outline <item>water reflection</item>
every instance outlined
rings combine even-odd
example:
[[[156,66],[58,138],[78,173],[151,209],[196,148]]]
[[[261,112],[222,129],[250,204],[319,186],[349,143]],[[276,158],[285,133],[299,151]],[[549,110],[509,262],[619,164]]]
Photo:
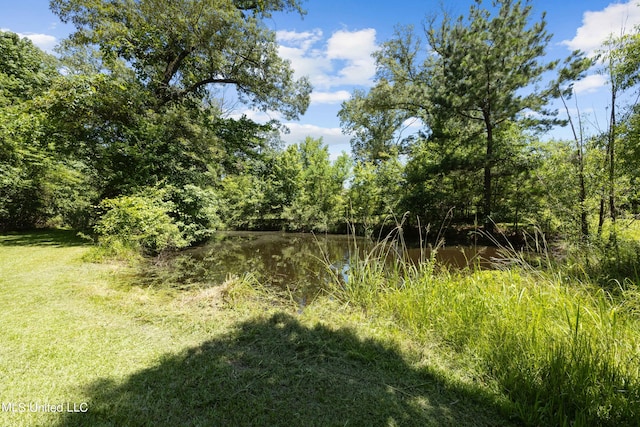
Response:
[[[367,243],[362,239],[336,235],[319,235],[271,232],[229,232],[219,234],[205,246],[188,251],[188,255],[202,264],[207,271],[209,280],[220,282],[229,274],[241,275],[247,273],[254,274],[263,283],[287,290],[295,294],[313,294],[323,288],[332,277],[332,272],[341,274],[347,270],[349,262],[356,250],[365,247]]]
[[[487,269],[494,268],[497,261],[500,261],[504,256],[499,251],[498,247],[484,246],[445,246],[439,248],[436,252],[436,261],[448,267],[456,269],[461,269],[472,266],[476,266],[483,269]],[[419,248],[408,248],[407,253],[412,261],[418,262],[422,259],[427,259],[431,256],[429,250],[424,251]]]
[[[221,284],[229,274],[241,276],[250,272],[262,283],[291,293],[293,297],[300,301],[312,298],[326,287],[327,283],[337,277],[347,280],[350,262],[357,256],[361,257],[370,252],[375,245],[366,239],[340,235],[320,235],[272,232],[220,232],[204,246],[191,249],[155,265],[143,273],[145,280],[175,284],[186,287],[195,284],[199,286]],[[469,265],[475,265],[481,268],[491,268],[493,259],[500,258],[497,249],[490,247],[443,247],[436,252],[436,261],[452,268],[463,268]],[[415,262],[430,258],[429,251],[408,247],[407,252],[383,249],[384,253],[391,254],[388,259],[401,252],[403,257]]]

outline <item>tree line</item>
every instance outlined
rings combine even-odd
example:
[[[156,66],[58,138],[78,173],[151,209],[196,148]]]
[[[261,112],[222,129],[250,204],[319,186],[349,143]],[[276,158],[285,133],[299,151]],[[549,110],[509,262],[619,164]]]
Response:
[[[187,246],[206,239],[214,230],[224,228],[342,231],[347,221],[369,231],[406,212],[424,224],[440,224],[444,219],[461,225],[478,224],[490,232],[500,223],[516,229],[534,222],[547,230],[586,240],[602,232],[603,223],[638,213],[638,113],[636,104],[622,104],[619,100],[637,84],[640,37],[636,34],[610,40],[596,60],[577,52],[560,61],[546,61],[545,50],[551,39],[543,16],[535,21],[530,1],[499,0],[487,9],[477,0],[466,15],[456,18],[443,14],[427,19],[421,36],[411,27],[399,27],[374,55],[378,67],[374,86],[368,91],[356,90],[338,113],[345,133],[351,134],[352,154],[331,159],[327,145],[312,136],[287,147],[280,138],[281,124],[226,116],[215,91],[224,86],[232,86],[243,103],[256,109],[280,111],[286,119],[297,119],[307,110],[311,86],[307,78],[295,79],[290,63],[278,56],[275,35],[263,22],[277,12],[305,13],[296,0],[214,0],[144,1],[52,0],[51,7],[61,20],[75,25],[75,32],[58,47],[56,57],[42,52],[28,40],[10,32],[0,32],[0,229],[11,230],[45,226],[68,226],[89,232],[112,245],[134,246],[150,253]],[[596,66],[607,75],[611,89],[610,120],[605,130],[588,135],[579,114],[562,119],[548,107],[554,98],[566,106],[573,93],[573,84]],[[556,125],[570,125],[575,138],[567,141],[545,141],[545,132]],[[421,130],[407,137],[398,136],[409,120],[421,124]]]

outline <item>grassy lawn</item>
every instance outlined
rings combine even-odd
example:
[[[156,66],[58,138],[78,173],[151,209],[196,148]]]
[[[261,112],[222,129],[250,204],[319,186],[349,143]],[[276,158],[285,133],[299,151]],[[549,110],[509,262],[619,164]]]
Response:
[[[363,426],[400,425],[510,425],[508,405],[485,384],[431,349],[431,345],[409,339],[398,325],[324,298],[301,311],[263,290],[253,290],[246,280],[231,280],[221,287],[178,292],[140,287],[123,266],[116,264],[95,264],[82,260],[90,248],[67,232],[42,232],[0,236],[0,325],[3,329],[0,350],[0,426],[68,426],[287,425],[359,425]]]

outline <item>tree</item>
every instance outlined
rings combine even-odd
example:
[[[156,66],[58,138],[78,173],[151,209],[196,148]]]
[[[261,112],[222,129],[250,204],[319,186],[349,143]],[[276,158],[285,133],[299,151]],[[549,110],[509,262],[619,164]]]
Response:
[[[343,132],[352,135],[351,142],[352,152],[355,159],[362,162],[370,162],[379,163],[393,157],[395,153],[406,151],[404,145],[397,140],[396,132],[400,127],[406,117],[406,113],[396,109],[385,109],[379,108],[385,95],[379,92],[371,92],[368,97],[362,90],[356,90],[348,101],[343,102],[339,115]]]
[[[599,236],[604,220],[604,210],[605,196],[608,200],[609,215],[612,223],[612,229],[610,235],[611,242],[617,247],[617,240],[616,222],[618,214],[616,180],[618,175],[617,166],[617,153],[620,136],[620,132],[621,124],[618,117],[619,113],[618,104],[623,93],[638,83],[639,76],[638,67],[640,63],[640,37],[636,34],[617,37],[610,37],[605,43],[599,54],[599,58],[603,66],[603,71],[608,77],[610,88],[610,110],[608,126],[606,132],[605,155],[605,165],[607,173],[606,184],[602,187],[606,189],[606,197],[604,190],[602,195],[598,231]],[[636,106],[631,104],[628,109],[632,114]],[[627,122],[632,123],[633,119]]]
[[[382,226],[391,215],[401,216],[398,210],[404,189],[403,166],[397,156],[393,156],[380,163],[376,163],[372,161],[360,161],[355,163],[352,180],[348,190],[350,215],[354,225],[363,227],[366,235],[372,233],[375,227]]]
[[[454,20],[447,14],[438,22],[435,17],[428,20],[424,31],[429,48],[424,53],[411,28],[399,29],[393,39],[385,43],[376,54],[378,66],[377,83],[372,92],[383,86],[391,94],[392,104],[380,108],[400,109],[412,116],[421,118],[429,129],[423,133],[428,137],[440,138],[450,131],[450,123],[470,129],[471,136],[474,129],[481,129],[483,134],[465,140],[482,150],[482,214],[486,229],[493,230],[491,218],[494,210],[494,170],[501,155],[496,139],[500,127],[508,123],[522,123],[525,128],[544,128],[556,123],[555,113],[544,108],[554,94],[550,89],[542,90],[535,87],[545,73],[556,68],[558,61],[544,62],[542,58],[550,38],[543,15],[540,21],[531,23],[532,8],[528,1],[492,0],[493,12],[482,8],[482,1],[478,0],[471,6],[467,20],[462,16]],[[468,153],[475,153],[479,149],[471,149]]]
[[[348,177],[350,169],[350,159],[344,152],[332,163],[329,157],[328,147],[323,143],[321,138],[316,139],[308,137],[299,144],[295,144],[288,147],[283,158],[283,165],[290,172],[297,172],[297,183],[292,187],[296,191],[289,205],[284,208],[283,217],[289,221],[289,228],[302,230],[327,231],[336,228],[345,219],[346,209],[344,183]],[[297,161],[299,166],[294,165]]]
[[[289,145],[286,149],[268,148],[261,158],[249,159],[237,173],[228,174],[221,180],[219,193],[224,203],[221,216],[229,227],[247,229],[263,228],[302,231],[319,231],[324,232],[337,229],[346,220],[346,192],[344,185],[350,174],[350,158],[344,153],[334,161],[330,160],[328,148],[320,139],[308,137],[302,143]]]
[[[86,225],[82,219],[81,212],[88,207],[92,191],[84,176],[83,165],[56,151],[46,140],[47,117],[36,102],[60,78],[56,59],[40,50],[29,40],[13,33],[0,31],[0,229],[16,229],[47,225]]]
[[[241,101],[253,107],[279,111],[288,119],[296,118],[307,109],[311,87],[306,78],[295,80],[289,62],[279,57],[275,34],[262,21],[276,12],[293,11],[303,13],[297,0],[113,0],[51,0],[51,8],[63,21],[74,23],[76,30],[62,46],[65,73],[39,102],[48,117],[46,140],[58,150],[86,164],[99,194],[95,204],[105,198],[116,200],[127,196],[159,191],[164,201],[174,207],[169,215],[188,243],[203,239],[220,221],[218,214],[224,209],[218,202],[219,181],[260,157],[267,144],[265,135],[274,129],[273,124],[259,125],[245,118],[238,120],[225,119],[213,100],[217,85],[232,85]],[[247,188],[246,182],[238,182],[236,187]],[[234,193],[230,180],[228,193]]]
[[[494,0],[491,5],[500,8],[492,18],[490,11],[480,8],[481,0],[470,8],[468,22],[465,26],[462,16],[454,23],[446,16],[438,27],[432,19],[426,32],[429,43],[434,52],[427,70],[434,78],[433,102],[453,113],[471,121],[481,123],[484,129],[483,215],[486,229],[492,229],[491,218],[493,208],[492,192],[493,171],[497,159],[494,135],[500,126],[511,121],[524,121],[532,123],[530,111],[542,116],[534,121],[536,125],[548,125],[553,122],[554,113],[544,109],[553,94],[550,90],[537,90],[531,86],[540,81],[543,73],[555,69],[558,61],[542,62],[546,46],[552,37],[545,31],[546,23],[543,15],[541,21],[530,24],[532,8],[528,1]],[[525,88],[529,89],[527,93],[522,92]]]
[[[580,214],[580,232],[581,240],[586,242],[589,238],[589,230],[587,200],[586,180],[585,167],[585,145],[582,121],[578,110],[578,127],[576,128],[565,98],[571,94],[571,92],[566,93],[558,88],[558,93],[564,107],[573,136],[575,145],[577,172],[579,191],[578,198]]]
[[[53,79],[57,74],[56,68],[57,62],[54,57],[45,53],[37,47],[28,39],[11,32],[0,31],[0,107],[32,99],[35,96],[47,89]]]
[[[146,109],[148,94],[132,76],[126,73],[68,75],[58,80],[49,91],[36,101],[48,118],[47,141],[59,151],[80,160],[89,167],[91,176],[102,197],[112,198],[122,194],[131,194],[141,187],[154,186],[161,182],[182,186],[186,184],[202,185],[218,151],[219,141],[211,124],[217,112],[202,108],[193,108],[180,104],[167,105],[157,110]]]
[[[310,85],[306,79],[295,80],[289,62],[280,58],[274,32],[268,29],[261,20],[278,11],[302,11],[297,0],[115,0],[107,2],[100,0],[51,0],[51,9],[65,23],[72,22],[77,30],[71,36],[71,41],[78,45],[98,45],[106,62],[120,58],[132,67],[138,78],[154,95],[156,106],[191,97],[202,99],[207,96],[211,85],[234,85],[242,101],[261,108],[281,111],[286,118],[293,119],[305,112],[309,102]]]

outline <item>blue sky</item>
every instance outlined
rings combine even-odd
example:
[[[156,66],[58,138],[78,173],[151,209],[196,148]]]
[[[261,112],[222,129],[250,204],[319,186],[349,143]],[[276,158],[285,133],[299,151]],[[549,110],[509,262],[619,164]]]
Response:
[[[341,151],[350,151],[349,136],[342,134],[336,114],[341,104],[355,88],[366,89],[373,84],[375,65],[370,55],[379,44],[391,38],[395,25],[413,25],[420,30],[426,16],[440,13],[445,2],[438,0],[365,1],[333,0],[308,0],[302,4],[308,13],[303,18],[294,14],[278,14],[266,23],[277,32],[281,55],[290,60],[298,75],[308,75],[314,86],[311,105],[307,113],[297,122],[284,122],[292,132],[284,137],[287,142],[298,142],[306,136],[323,137],[334,156]],[[554,36],[547,50],[549,58],[563,58],[576,48],[592,53],[610,32],[619,34],[623,28],[629,30],[640,24],[640,0],[533,0],[534,16],[538,18],[545,12],[549,31]],[[0,0],[4,4],[0,13],[0,29],[13,31],[30,38],[43,49],[50,50],[72,31],[72,27],[61,23],[49,10],[48,0]],[[578,105],[592,127],[604,128],[607,106],[606,78],[595,73],[576,86]],[[280,118],[277,112],[262,113],[245,110],[242,106],[230,104],[230,115],[246,114],[257,120]],[[445,8],[453,16],[465,14],[474,0],[457,0],[446,3]],[[551,135],[569,138],[568,130],[557,130]],[[484,0],[487,6],[491,0]]]

